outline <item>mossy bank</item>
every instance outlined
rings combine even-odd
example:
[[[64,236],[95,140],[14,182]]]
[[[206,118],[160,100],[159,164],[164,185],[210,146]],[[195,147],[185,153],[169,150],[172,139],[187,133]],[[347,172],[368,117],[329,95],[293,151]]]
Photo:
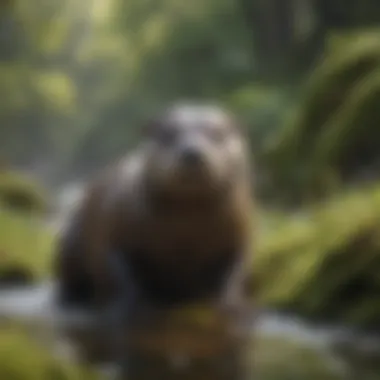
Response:
[[[364,188],[352,190],[306,209],[300,215],[283,216],[275,226],[269,226],[260,236],[259,246],[255,256],[254,275],[258,284],[260,301],[267,306],[297,313],[310,318],[349,323],[361,327],[375,328],[380,317],[380,304],[378,296],[380,289],[380,184],[376,184]]]
[[[54,356],[47,346],[40,344],[36,338],[25,328],[15,325],[2,323],[0,326],[0,378],[10,380],[95,380],[99,378],[90,371],[75,365],[63,362],[60,358]]]
[[[0,170],[0,286],[30,283],[45,278],[49,275],[51,254],[53,249],[54,235],[45,225],[44,220],[49,202],[47,193],[42,186],[25,175],[7,170]]]

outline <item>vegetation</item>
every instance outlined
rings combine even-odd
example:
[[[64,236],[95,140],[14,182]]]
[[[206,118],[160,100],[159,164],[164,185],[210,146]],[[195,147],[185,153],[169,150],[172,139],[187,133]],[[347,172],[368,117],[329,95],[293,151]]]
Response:
[[[0,284],[9,285],[7,284],[30,283],[49,276],[50,272],[51,255],[54,239],[54,235],[42,223],[27,217],[23,214],[17,213],[10,211],[0,210]]]
[[[96,376],[89,371],[75,366],[64,363],[52,355],[47,348],[37,343],[24,328],[6,324],[0,327],[0,378],[11,380],[95,380]]]
[[[44,219],[48,206],[48,199],[46,191],[37,182],[18,172],[3,167],[0,171],[0,285],[8,285],[22,283],[29,283],[48,275],[50,271],[50,258],[53,246],[53,234],[44,226]]]
[[[265,305],[297,313],[310,318],[339,321],[363,327],[375,328],[380,314],[380,305],[376,296],[379,290],[380,247],[378,237],[380,230],[380,188],[378,184],[365,188],[348,191],[317,206],[312,206],[300,216],[287,216],[273,229],[262,235],[255,261],[254,274],[259,285],[259,296]]]
[[[8,170],[4,169],[0,171],[0,205],[4,208],[10,209],[17,212],[37,214],[43,214],[47,211],[48,205],[48,200],[46,192],[36,182],[21,174]]]
[[[304,99],[285,126],[276,137],[276,141],[268,152],[269,169],[274,177],[274,182],[281,190],[281,195],[306,200],[329,195],[341,189],[344,185],[371,180],[379,179],[378,172],[379,157],[378,148],[378,122],[380,53],[379,31],[370,31],[338,38],[334,45],[335,49],[328,53],[322,64],[317,67],[304,90]]]
[[[340,380],[345,378],[344,367],[343,370],[333,366],[328,355],[322,353],[317,350],[296,341],[292,342],[285,339],[277,338],[263,338],[259,336],[252,354],[254,356],[253,361],[255,364],[255,373],[260,379],[271,380],[301,380],[305,379],[316,380]]]

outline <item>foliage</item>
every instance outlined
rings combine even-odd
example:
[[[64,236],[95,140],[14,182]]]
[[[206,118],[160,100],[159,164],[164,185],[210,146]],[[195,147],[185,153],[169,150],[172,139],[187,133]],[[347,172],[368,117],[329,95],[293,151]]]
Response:
[[[33,168],[43,163],[48,165],[55,180],[64,180],[63,173],[80,174],[117,157],[136,141],[140,124],[157,109],[179,98],[192,98],[217,100],[236,111],[249,126],[255,150],[282,124],[283,112],[294,102],[297,84],[318,55],[326,46],[321,45],[342,20],[349,26],[374,22],[379,5],[373,0],[366,0],[364,5],[351,4],[347,7],[339,0],[315,4],[309,0],[301,2],[269,0],[265,4],[259,1],[197,0],[188,3],[169,0],[94,1],[54,0],[33,0],[32,2],[8,1],[1,6],[0,29],[5,31],[0,39],[0,92],[3,100],[0,109],[0,149],[11,162]],[[316,104],[315,110],[306,104],[296,124],[303,125],[323,106],[323,81],[318,77],[334,78],[341,60],[338,53],[331,58],[331,68],[323,67],[315,74],[309,102]],[[331,157],[322,140],[314,159],[323,161],[323,167],[317,170],[321,177],[331,175],[324,168]],[[300,71],[295,61],[300,62],[302,74],[277,76],[285,62],[293,62],[295,72]],[[317,117],[310,124],[310,130],[324,121]],[[292,138],[286,137],[284,144],[292,151]],[[263,77],[260,67],[266,69]]]
[[[301,380],[305,379],[316,380],[324,379],[325,380],[339,380],[345,378],[343,373],[336,367],[332,365],[330,357],[324,353],[303,343],[284,338],[270,337],[261,336],[258,334],[252,354],[254,358],[255,366],[253,370],[257,377],[264,380]]]
[[[380,306],[378,301],[379,283],[380,247],[378,238],[380,230],[380,188],[378,184],[371,187],[349,191],[318,206],[314,205],[301,216],[293,215],[281,220],[275,227],[264,231],[255,258],[254,275],[259,285],[259,292],[261,300],[265,305],[295,312],[312,318],[342,321],[364,327],[375,327],[380,316]]]
[[[0,283],[16,282],[24,279],[28,281],[32,280],[34,281],[48,275],[50,271],[51,258],[51,254],[55,236],[40,223],[36,223],[36,220],[26,218],[24,214],[15,213],[10,211],[1,210],[0,215]]]
[[[377,167],[380,158],[377,145],[378,137],[378,128],[379,82],[380,56],[379,31],[373,31],[361,34],[355,34],[340,40],[342,46],[329,53],[315,71],[304,91],[304,97],[297,111],[291,114],[284,129],[276,137],[275,141],[267,154],[268,165],[273,175],[273,180],[284,195],[292,193],[293,198],[299,197],[301,199],[329,194],[335,191],[344,184],[362,180],[364,176],[376,177]]]
[[[116,1],[113,22],[110,28],[113,34],[122,34],[122,38],[112,40],[119,50],[119,59],[122,64],[112,91],[105,93],[100,112],[94,115],[92,126],[78,143],[72,162],[89,166],[98,165],[116,157],[136,142],[140,125],[158,109],[179,98],[193,98],[227,103],[229,96],[247,83],[252,76],[251,67],[251,51],[247,34],[244,25],[240,22],[238,4],[230,0],[202,2],[198,0],[187,4],[167,0],[155,1],[149,0],[144,2],[128,2]]]
[[[41,346],[31,338],[25,329],[17,326],[10,326],[7,324],[0,328],[0,378],[10,380],[85,380],[96,379],[95,375],[89,371],[83,369],[73,365],[64,363],[63,361],[53,357],[46,347]]]
[[[26,213],[42,214],[48,209],[48,197],[45,190],[37,183],[23,174],[17,172],[6,170],[0,170],[0,204],[4,207],[10,208],[16,211],[20,211]]]

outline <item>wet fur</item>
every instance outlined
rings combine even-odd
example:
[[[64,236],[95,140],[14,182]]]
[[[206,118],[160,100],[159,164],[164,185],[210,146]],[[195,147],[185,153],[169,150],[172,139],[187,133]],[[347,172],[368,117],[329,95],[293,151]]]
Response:
[[[62,236],[56,263],[59,286],[59,299],[62,304],[88,307],[109,302],[116,297],[123,298],[130,304],[145,302],[159,306],[168,307],[205,298],[228,303],[235,303],[243,289],[249,269],[253,203],[248,168],[239,168],[246,171],[237,176],[228,190],[220,193],[220,200],[214,193],[185,201],[176,197],[176,192],[160,192],[148,179],[144,158],[145,150],[139,147],[119,162],[102,173],[89,186],[79,207]]]

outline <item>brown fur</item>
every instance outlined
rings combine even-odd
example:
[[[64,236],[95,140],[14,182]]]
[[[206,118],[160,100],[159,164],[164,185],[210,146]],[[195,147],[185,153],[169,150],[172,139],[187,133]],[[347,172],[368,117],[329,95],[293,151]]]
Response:
[[[155,180],[150,178],[145,159],[146,151],[140,146],[115,165],[100,174],[97,179],[90,184],[80,205],[69,227],[69,232],[63,235],[57,266],[59,279],[67,284],[86,274],[92,283],[94,293],[97,298],[108,298],[114,289],[113,275],[107,268],[107,256],[112,252],[120,252],[123,256],[125,265],[130,267],[141,288],[150,290],[151,297],[176,300],[207,297],[215,297],[223,284],[233,293],[232,287],[227,283],[235,275],[237,284],[241,284],[250,254],[250,238],[252,230],[251,216],[253,205],[249,173],[249,165],[245,168],[237,168],[242,171],[232,180],[227,190],[202,192],[185,194],[174,187],[155,187]],[[248,160],[248,150],[244,154],[244,165]],[[239,138],[243,138],[239,131],[233,131]],[[154,160],[161,160],[158,155]]]

